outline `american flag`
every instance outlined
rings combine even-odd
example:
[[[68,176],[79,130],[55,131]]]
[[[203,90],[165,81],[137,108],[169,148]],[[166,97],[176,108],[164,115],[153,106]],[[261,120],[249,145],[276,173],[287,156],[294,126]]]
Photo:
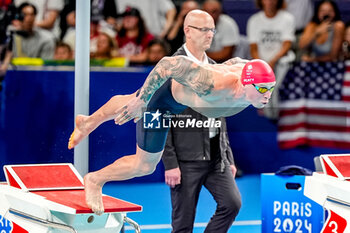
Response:
[[[280,108],[278,128],[278,143],[281,148],[286,149],[304,145],[346,149],[350,149],[350,65],[350,61],[344,62],[309,63],[303,62],[295,64],[288,72],[279,90],[280,98]]]

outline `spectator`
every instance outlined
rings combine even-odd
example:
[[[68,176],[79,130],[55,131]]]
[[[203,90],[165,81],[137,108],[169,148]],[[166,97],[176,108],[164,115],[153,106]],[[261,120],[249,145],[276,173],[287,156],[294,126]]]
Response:
[[[289,53],[295,37],[294,35],[295,31],[294,16],[282,9],[284,2],[283,0],[257,0],[257,7],[262,10],[248,18],[247,29],[247,33],[250,46],[251,55],[253,59],[262,59],[269,63],[272,68],[274,68],[276,64],[281,58]]]
[[[313,11],[313,0],[286,0],[286,10],[294,16],[295,21],[296,35],[297,35],[301,34],[306,26],[310,21],[312,17]]]
[[[250,52],[253,59],[262,59],[269,63],[270,66],[275,70],[276,80],[278,80],[276,83],[275,89],[267,106],[263,111],[264,116],[275,122],[278,118],[279,112],[279,96],[278,89],[282,82],[291,63],[295,58],[295,54],[291,51],[292,44],[295,39],[295,23],[293,15],[282,9],[284,4],[284,0],[257,0],[256,3],[260,11],[249,18],[247,25],[247,33],[250,46]]]
[[[67,28],[64,35],[62,39],[62,41],[68,44],[72,49],[73,50],[75,50],[75,27],[76,21],[75,14],[75,10],[73,10],[66,14],[65,20],[67,27]],[[90,35],[91,37],[91,32]]]
[[[26,2],[33,4],[36,7],[37,11],[36,20],[35,25],[44,29],[50,30],[54,35],[57,40],[60,36],[60,26],[59,28],[60,20],[60,13],[61,11],[64,7],[64,0],[14,0],[14,2],[17,7]]]
[[[67,15],[72,12],[75,12],[76,6],[76,0],[65,0],[65,4],[64,7],[60,13],[60,28],[61,32],[60,37],[61,41],[63,39],[69,27],[70,29],[71,25],[68,24],[67,19]]]
[[[72,60],[73,58],[73,52],[70,46],[67,44],[63,42],[58,42],[56,45],[54,56],[54,60],[61,61]]]
[[[345,60],[349,60],[350,58],[350,23],[349,21],[346,25],[344,38],[342,46],[342,59]]]
[[[95,22],[91,22],[90,25],[90,52],[96,52],[97,48],[97,43],[99,32],[98,24]]]
[[[311,21],[306,27],[304,32],[300,38],[299,44],[299,48],[307,52],[302,56],[302,60],[310,62],[313,61],[333,61],[340,58],[339,57],[344,36],[345,26],[340,17],[340,13],[338,8],[336,2],[329,0],[323,0],[316,5],[315,10],[313,17]]]
[[[144,21],[138,9],[129,7],[122,15],[123,16],[122,23],[122,27],[117,36],[117,40],[119,51],[119,55],[129,58],[130,62],[141,62],[146,60],[147,55],[145,51],[150,41],[154,38],[152,34],[149,33],[144,23]]]
[[[91,21],[98,22],[106,22],[110,27],[114,27],[116,23],[117,16],[117,12],[116,5],[114,0],[91,0]]]
[[[212,44],[209,50],[207,50],[207,55],[211,58],[217,62],[222,62],[232,58],[236,47],[239,43],[240,38],[239,29],[235,21],[231,17],[227,15],[222,13],[222,7],[221,3],[217,0],[207,0],[202,4],[202,9],[210,14],[213,18],[215,23],[216,31]]]
[[[111,59],[115,54],[115,48],[116,48],[114,39],[107,34],[108,33],[100,32],[97,39],[97,47],[96,52],[92,53],[91,54],[91,58],[98,59]]]
[[[165,56],[169,56],[171,51],[170,45],[164,40],[159,38],[154,38],[149,44],[147,50],[147,56],[146,65],[155,65]]]
[[[99,31],[107,32],[106,33],[114,38],[116,36],[117,18],[117,12],[116,7],[115,0],[91,0],[91,22],[97,24],[98,30]]]
[[[53,57],[55,46],[55,40],[51,33],[41,28],[35,27],[35,23],[37,11],[35,6],[30,3],[24,3],[19,6],[18,11],[23,15],[23,19],[19,20],[19,24],[16,28],[17,32],[14,36],[13,49],[12,49],[14,57],[32,57],[46,59],[52,59]]]
[[[159,38],[153,38],[155,39],[151,40],[146,49],[144,58],[140,59],[137,61],[133,61],[129,62],[130,67],[131,66],[153,66],[157,64],[164,56],[169,56],[171,51],[171,49],[169,43],[163,39]]]
[[[12,3],[12,0],[3,0],[5,1],[1,1],[0,4],[0,9],[2,9],[7,10]]]
[[[117,24],[117,19],[118,17],[117,13],[115,0],[91,0],[91,22],[97,24],[99,29],[106,32],[111,35],[116,33],[115,28]],[[65,0],[66,2],[64,9],[61,12],[61,19],[67,19],[68,13],[69,15],[73,11],[75,15],[76,5],[76,0]],[[61,38],[65,38],[64,37],[67,31],[72,25],[65,20],[61,20],[61,24],[60,25],[62,33],[61,34]]]
[[[2,67],[7,67],[3,64],[6,63],[5,59],[5,55],[7,51],[9,48],[9,42],[8,27],[10,25],[13,18],[16,13],[16,9],[13,5],[11,0],[7,0],[0,2],[0,83],[3,76],[4,76],[4,72],[1,71],[7,71],[2,69]]]
[[[104,32],[108,34],[109,36],[114,38],[116,35],[116,33],[112,28],[103,26],[97,22],[91,20],[90,25],[90,51],[91,53],[95,53],[97,49],[97,43],[98,37],[100,32]],[[75,16],[75,10],[70,11],[66,16],[66,21],[68,28],[62,40],[64,42],[70,45],[70,46],[74,51],[75,49],[75,32],[76,34],[75,25],[76,21]]]
[[[0,67],[0,74],[4,74],[8,68],[10,62],[13,57],[29,57],[47,59],[51,60],[53,58],[55,46],[55,40],[52,34],[46,30],[36,27],[35,26],[35,17],[37,13],[35,6],[29,3],[24,3],[19,6],[18,11],[23,17],[18,20],[14,20],[15,25],[12,25],[16,32],[13,36],[12,48],[6,52],[3,64]]]
[[[286,0],[287,6],[286,5],[286,10],[294,16],[296,28],[295,36],[296,36],[294,43],[292,44],[292,48],[293,52],[295,52],[297,61],[300,61],[301,56],[301,52],[298,48],[298,45],[300,37],[304,30],[304,29],[311,19],[313,14],[313,0]]]
[[[147,27],[152,35],[162,38],[166,36],[170,28],[174,21],[176,14],[176,10],[175,6],[171,0],[116,0],[118,12],[120,13],[126,10],[130,6],[134,7],[140,10],[142,18],[143,18]]]
[[[196,1],[192,0],[187,0],[182,3],[180,11],[177,16],[174,23],[166,37],[167,40],[171,46],[171,53],[174,53],[180,47],[185,43],[185,35],[183,29],[183,27],[184,19],[188,12],[195,9],[199,9],[199,5]]]
[[[2,82],[5,76],[7,70],[11,62],[11,61],[13,54],[11,50],[6,50],[5,54],[3,55],[4,57],[0,64],[0,92],[2,89]]]

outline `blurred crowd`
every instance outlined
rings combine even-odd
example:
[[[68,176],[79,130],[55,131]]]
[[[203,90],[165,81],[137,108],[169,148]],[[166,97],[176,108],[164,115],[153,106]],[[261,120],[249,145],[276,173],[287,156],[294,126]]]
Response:
[[[215,0],[208,0],[196,1],[192,0],[180,1],[161,0],[91,0],[90,43],[90,59],[103,60],[122,57],[128,60],[130,65],[153,65],[163,57],[174,53],[184,42],[183,21],[187,13],[194,9],[201,9],[208,12],[215,21],[216,31],[211,48],[207,51],[207,55],[219,63],[237,55],[246,59],[257,58],[265,60],[276,70],[281,66],[281,70],[276,72],[283,75],[283,64],[287,64],[293,61],[333,61],[350,59],[350,23],[342,21],[337,2],[332,0],[256,0],[256,5],[259,10],[247,20],[247,35],[241,34],[234,18],[226,14],[221,1]],[[29,57],[60,61],[69,60],[74,60],[75,44],[75,0],[2,0],[0,4],[0,49],[1,57],[0,72],[5,73],[13,58],[20,57]]]

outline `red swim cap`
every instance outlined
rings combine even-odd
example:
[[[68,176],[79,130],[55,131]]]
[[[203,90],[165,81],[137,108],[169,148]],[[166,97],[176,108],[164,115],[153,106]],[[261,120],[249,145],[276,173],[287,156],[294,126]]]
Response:
[[[258,59],[254,59],[245,64],[243,68],[241,77],[241,81],[243,85],[252,84],[265,83],[274,82],[275,80],[275,76],[273,71],[269,64],[262,60]]]

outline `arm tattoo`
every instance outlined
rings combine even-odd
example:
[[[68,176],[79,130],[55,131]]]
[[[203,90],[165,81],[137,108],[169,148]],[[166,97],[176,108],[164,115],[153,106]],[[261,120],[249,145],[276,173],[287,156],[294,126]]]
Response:
[[[167,79],[172,78],[178,82],[190,88],[199,96],[204,96],[210,94],[213,88],[214,88],[213,71],[207,69],[195,63],[188,59],[183,56],[178,56],[176,57],[166,57],[161,60],[151,72],[148,76],[141,90],[141,94],[140,98],[146,102],[148,102],[154,93]]]
[[[229,65],[242,64],[246,64],[246,63],[250,61],[248,60],[242,59],[238,57],[234,57],[236,58],[232,58],[224,62],[223,64]]]

